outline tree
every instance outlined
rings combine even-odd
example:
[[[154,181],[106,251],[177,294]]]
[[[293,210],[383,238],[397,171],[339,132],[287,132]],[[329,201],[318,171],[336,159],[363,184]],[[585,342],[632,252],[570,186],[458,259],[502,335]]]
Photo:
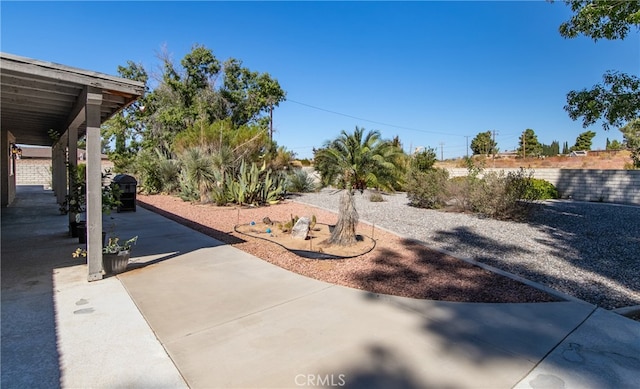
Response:
[[[412,170],[416,170],[421,172],[425,172],[432,169],[437,159],[436,149],[432,148],[426,148],[419,152],[414,153],[411,159],[410,166]]]
[[[567,95],[567,104],[564,108],[568,113],[571,119],[576,120],[582,116],[582,123],[585,128],[601,119],[603,120],[602,128],[608,130],[610,126],[619,127],[640,115],[640,78],[633,75],[609,71],[604,74],[602,85],[594,85],[591,90],[570,91]]]
[[[477,134],[475,138],[471,142],[470,147],[474,155],[489,155],[493,154],[497,152],[497,143],[493,140],[491,131],[485,131]]]
[[[587,131],[582,133],[577,137],[575,145],[570,148],[570,151],[576,151],[591,150],[592,143],[592,139],[595,137],[596,133],[592,131]]]
[[[569,153],[569,148],[568,143],[566,140],[563,145],[562,154],[565,155]]]
[[[519,148],[518,146],[517,152],[520,156],[524,158],[529,157],[536,157],[541,155],[542,151],[542,146],[539,142],[535,133],[533,129],[526,129],[520,137]]]
[[[608,137],[607,139],[606,150],[621,150],[624,146],[622,143],[617,140],[609,141]]]
[[[586,127],[603,118],[602,127],[607,131],[611,125],[619,127],[625,123],[632,120],[640,115],[640,79],[633,75],[609,71],[605,73],[603,85],[596,85],[590,90],[572,91],[567,94],[567,104],[564,108],[574,121],[583,116],[583,126]],[[582,34],[596,41],[603,38],[611,40],[624,39],[628,34],[633,26],[640,27],[640,2],[634,1],[571,0],[565,1],[574,13],[570,20],[561,24],[559,30],[562,37],[569,38],[574,38]]]
[[[541,145],[542,149],[542,155],[547,156],[556,156],[560,154],[559,143],[558,141],[554,141],[549,145],[543,144]]]
[[[572,0],[566,2],[574,13],[570,20],[561,24],[559,28],[561,36],[568,38],[575,38],[581,34],[590,37],[596,41],[601,38],[612,40],[619,39],[623,39],[628,35],[631,25],[640,26],[640,3],[637,1],[612,1],[590,0]]]
[[[196,44],[182,60],[179,67],[175,65],[167,54],[162,55],[163,73],[159,84],[149,97],[147,130],[145,134],[145,140],[149,147],[160,147],[167,151],[172,151],[173,141],[178,134],[196,125],[200,128],[205,128],[227,118],[236,129],[248,125],[260,126],[268,136],[268,126],[273,108],[285,99],[285,94],[278,82],[267,73],[254,72],[242,66],[242,62],[233,58],[221,63],[208,48]]]
[[[381,139],[379,131],[370,131],[365,135],[365,129],[356,127],[353,133],[347,133],[344,129],[336,140],[326,142],[323,148],[316,150],[314,157],[316,166],[323,178],[323,183],[329,182],[345,190],[340,200],[339,217],[336,225],[327,243],[342,245],[349,245],[356,242],[356,228],[358,217],[354,201],[354,191],[358,190],[362,193],[367,187],[375,187],[393,190],[394,182],[397,177],[396,168],[393,162],[402,150],[397,147],[390,141]]]
[[[623,133],[624,143],[631,152],[631,157],[633,161],[633,165],[635,169],[640,169],[640,118],[636,118],[624,126],[619,130]]]
[[[144,129],[144,119],[145,113],[143,108],[149,91],[148,82],[148,75],[143,66],[128,60],[127,66],[118,66],[117,70],[120,76],[132,80],[141,82],[145,84],[145,94],[102,125],[101,132],[104,148],[108,155],[110,160],[114,163],[114,170],[117,172],[123,172],[129,169],[130,165],[136,157],[140,148],[139,141],[139,137]],[[114,144],[113,150],[107,146],[112,140]]]

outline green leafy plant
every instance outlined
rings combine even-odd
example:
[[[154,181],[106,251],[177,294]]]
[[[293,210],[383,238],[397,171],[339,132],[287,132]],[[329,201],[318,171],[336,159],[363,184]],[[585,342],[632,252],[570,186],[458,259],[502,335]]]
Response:
[[[407,194],[410,204],[415,207],[435,209],[442,208],[445,204],[448,198],[447,188],[448,172],[443,169],[434,169],[426,171],[420,171],[416,169],[412,169],[408,174],[407,181]]]
[[[558,192],[555,186],[551,183],[545,180],[541,179],[534,178],[530,178],[530,186],[528,189],[529,192],[525,194],[525,197],[532,200],[536,200],[557,199],[559,196]]]
[[[105,254],[115,254],[123,251],[127,251],[131,249],[133,245],[137,243],[138,236],[135,236],[127,240],[120,244],[120,239],[117,237],[110,237],[106,245],[103,247],[102,252]]]
[[[290,220],[289,220],[285,223],[280,223],[278,224],[278,228],[284,233],[291,232],[293,228],[299,219],[298,215],[294,217],[292,216]]]
[[[235,176],[227,176],[224,184],[227,199],[229,203],[260,205],[261,204],[273,204],[278,202],[284,192],[284,179],[280,176],[276,174],[272,175],[272,171],[266,168],[265,164],[260,168],[253,162],[250,167],[243,161],[240,166],[239,170]]]
[[[110,237],[106,245],[102,249],[102,254],[116,254],[125,251],[131,250],[132,246],[137,243],[138,236],[135,236],[121,243],[120,238],[116,237]],[[87,257],[87,253],[86,249],[81,248],[77,248],[72,254],[73,258]]]
[[[295,170],[287,176],[287,181],[286,185],[287,191],[295,193],[305,193],[312,192],[316,190],[316,186],[314,180],[305,170],[299,169]]]

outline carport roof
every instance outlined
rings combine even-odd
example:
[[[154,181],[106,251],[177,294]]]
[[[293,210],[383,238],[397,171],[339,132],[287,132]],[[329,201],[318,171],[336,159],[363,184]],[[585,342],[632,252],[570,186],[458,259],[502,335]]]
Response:
[[[102,94],[101,113],[101,123],[140,97],[144,91],[143,83],[105,74],[54,63],[22,57],[0,52],[0,104],[2,130],[8,130],[16,137],[16,143],[33,145],[50,146],[53,142],[49,135],[51,129],[63,134],[72,125],[78,125],[78,133],[81,137],[86,132],[86,124],[83,112],[87,91]]]

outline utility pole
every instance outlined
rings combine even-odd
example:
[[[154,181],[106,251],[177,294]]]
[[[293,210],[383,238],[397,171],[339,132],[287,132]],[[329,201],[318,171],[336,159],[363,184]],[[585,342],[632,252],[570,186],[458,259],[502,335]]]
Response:
[[[492,131],[493,139],[491,146],[492,146],[491,152],[492,150],[493,162],[493,166],[495,169],[495,163],[496,145],[496,130],[494,130]]]
[[[441,150],[441,161],[443,161],[443,147],[444,143],[442,142],[439,143]]]
[[[469,136],[465,136],[466,140],[466,157],[469,158]]]
[[[270,127],[269,131],[270,141],[273,141],[273,103],[271,103],[270,106]]]

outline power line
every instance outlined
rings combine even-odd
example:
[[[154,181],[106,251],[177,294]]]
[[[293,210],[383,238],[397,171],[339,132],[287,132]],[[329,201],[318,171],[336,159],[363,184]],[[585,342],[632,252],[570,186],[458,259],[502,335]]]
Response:
[[[287,101],[318,110],[350,118],[367,122],[396,128],[425,133],[434,134],[453,136],[458,136],[463,137],[463,135],[460,135],[448,133],[433,131],[419,129],[401,126],[381,122],[362,118],[351,115],[338,112],[322,108],[308,104],[300,102],[287,98],[286,102]]]

